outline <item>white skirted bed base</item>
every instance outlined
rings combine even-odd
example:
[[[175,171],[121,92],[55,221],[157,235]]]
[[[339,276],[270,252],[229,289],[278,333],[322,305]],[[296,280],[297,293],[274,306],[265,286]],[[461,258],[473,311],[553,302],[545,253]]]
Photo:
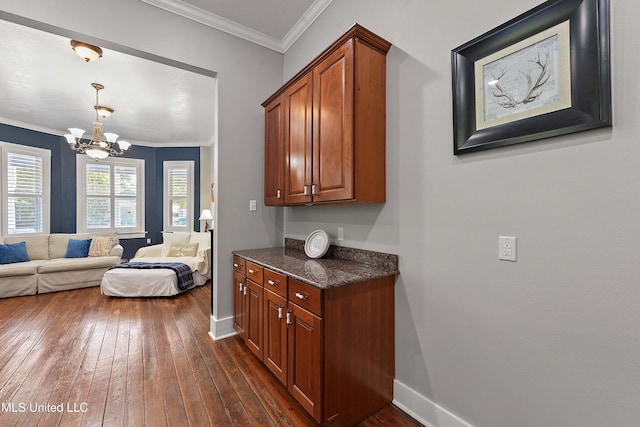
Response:
[[[177,278],[176,274],[172,269],[161,269],[138,270],[134,269],[113,269],[109,270],[104,274],[101,286],[101,290],[104,295],[120,297],[151,297],[172,296],[184,292],[179,289],[177,285]],[[193,277],[195,286],[199,286],[204,285],[209,278],[195,270]]]

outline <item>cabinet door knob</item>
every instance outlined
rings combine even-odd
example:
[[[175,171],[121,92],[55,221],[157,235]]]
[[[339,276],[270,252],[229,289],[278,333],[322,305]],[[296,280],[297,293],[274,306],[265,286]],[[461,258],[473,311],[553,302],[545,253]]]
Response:
[[[280,199],[281,197],[281,190],[278,189],[277,192],[277,198]]]
[[[287,328],[291,323],[291,311],[289,310],[287,310],[286,317],[286,322]]]
[[[317,191],[317,185],[314,184],[310,187],[312,187],[312,195],[316,195],[318,194]]]
[[[300,293],[295,293],[295,296],[301,300],[305,300],[309,297],[305,295]]]
[[[282,312],[282,308],[284,307],[280,306],[278,308],[278,318],[281,319],[283,318]]]
[[[247,294],[247,288],[245,285],[244,290],[244,296],[248,295]]]
[[[243,283],[241,282],[239,282],[239,290],[242,294],[243,290]]]

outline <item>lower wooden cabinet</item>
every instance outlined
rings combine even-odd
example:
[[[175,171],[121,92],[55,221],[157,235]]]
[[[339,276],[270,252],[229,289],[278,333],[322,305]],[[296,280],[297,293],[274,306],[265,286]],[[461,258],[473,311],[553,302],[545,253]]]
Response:
[[[263,356],[263,287],[251,280],[246,280],[245,316],[245,344],[256,356],[262,360]]]
[[[234,327],[244,340],[245,344],[286,387],[291,394],[321,425],[355,425],[390,403],[392,399],[394,371],[394,277],[385,277],[332,288],[320,289],[265,268],[263,272],[247,261],[247,269],[254,270],[251,277],[266,283],[258,283],[234,270]]]
[[[243,338],[245,334],[245,284],[246,280],[244,276],[234,271],[233,276],[233,326],[237,333]]]
[[[289,302],[288,307],[288,370],[288,390],[301,405],[318,421],[322,421],[322,379],[323,375],[322,352],[323,341],[322,326],[322,319],[295,304]]]
[[[263,345],[264,349],[263,356],[263,361],[267,368],[285,385],[287,385],[287,316],[287,299],[275,293],[265,289],[264,294],[264,317],[263,324],[264,330]]]

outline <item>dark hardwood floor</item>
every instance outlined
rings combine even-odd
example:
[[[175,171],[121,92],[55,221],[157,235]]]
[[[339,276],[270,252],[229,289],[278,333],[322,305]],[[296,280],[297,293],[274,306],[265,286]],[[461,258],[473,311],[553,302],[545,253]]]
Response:
[[[0,299],[0,426],[222,426],[315,426],[314,422],[278,381],[242,343],[236,336],[215,342],[209,337],[210,287],[206,285],[174,298],[122,299],[102,296],[98,287],[40,295]],[[417,426],[422,425],[392,405],[363,421],[362,426]]]

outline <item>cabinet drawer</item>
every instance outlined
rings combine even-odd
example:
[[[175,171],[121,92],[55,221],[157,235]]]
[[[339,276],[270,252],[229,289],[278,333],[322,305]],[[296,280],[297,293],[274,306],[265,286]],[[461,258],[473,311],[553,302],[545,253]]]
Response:
[[[259,285],[263,285],[263,267],[250,261],[246,261],[246,276]]]
[[[245,274],[245,259],[242,258],[234,254],[233,259],[233,265],[234,271],[244,276]]]
[[[322,308],[321,289],[305,284],[294,279],[290,278],[288,286],[288,300],[306,309],[319,316],[322,316]]]
[[[264,269],[264,287],[269,290],[287,299],[287,277],[281,274],[275,272],[268,269]]]

